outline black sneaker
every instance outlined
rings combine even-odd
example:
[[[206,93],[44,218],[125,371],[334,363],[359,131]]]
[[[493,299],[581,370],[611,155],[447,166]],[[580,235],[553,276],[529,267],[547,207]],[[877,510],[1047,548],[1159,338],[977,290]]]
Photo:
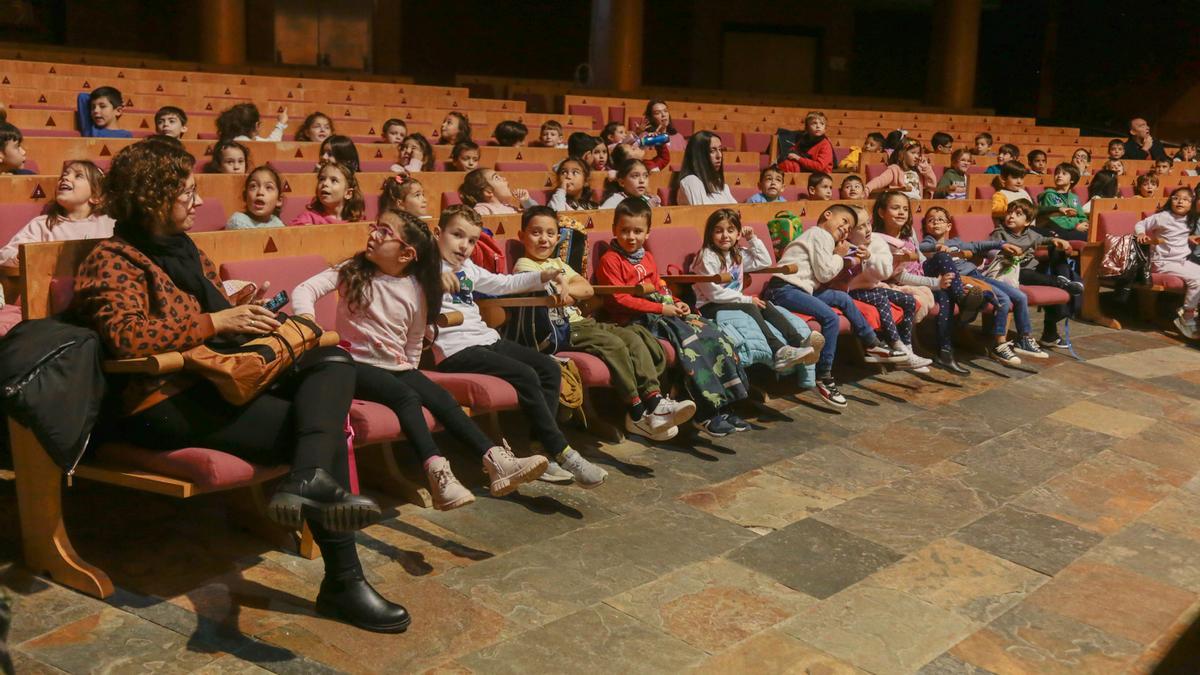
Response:
[[[707,420],[701,421],[694,421],[694,425],[702,432],[712,437],[723,437],[736,432],[736,428],[727,420],[725,415],[721,414],[717,414]]]
[[[840,408],[844,408],[848,406],[848,401],[840,391],[836,383],[832,378],[818,380],[817,387],[818,392],[825,401],[834,406]]]
[[[1016,366],[1021,364],[1021,360],[1014,352],[1011,342],[1004,342],[1000,344],[993,346],[988,349],[988,356],[994,360],[1009,366]]]
[[[959,308],[959,312],[958,319],[961,324],[966,325],[973,323],[985,302],[985,297],[983,292],[978,287],[970,286],[962,299],[958,302]]]
[[[1026,335],[1019,338],[1013,345],[1013,351],[1020,355],[1040,359],[1045,359],[1049,358],[1048,354],[1040,348],[1035,340],[1030,336]]]
[[[751,430],[752,426],[747,422],[738,416],[732,413],[726,413],[725,416],[726,421],[738,432],[743,432]]]
[[[1058,285],[1061,289],[1066,290],[1069,294],[1076,295],[1082,294],[1085,288],[1082,282],[1073,280],[1067,277],[1059,275],[1055,279]]]
[[[1039,339],[1039,344],[1043,347],[1054,349],[1068,349],[1071,345],[1059,335],[1054,335],[1052,336],[1044,336]]]

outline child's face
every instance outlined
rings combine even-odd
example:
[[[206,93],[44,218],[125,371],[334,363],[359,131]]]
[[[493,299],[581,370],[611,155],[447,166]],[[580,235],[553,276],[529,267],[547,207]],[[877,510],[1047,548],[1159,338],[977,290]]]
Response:
[[[1043,155],[1035,156],[1031,161],[1031,168],[1037,173],[1044,174],[1047,168],[1048,158]]]
[[[1024,182],[1024,176],[1017,176],[1015,177],[1001,177],[1001,184],[1005,190],[1015,191],[1023,188]]]
[[[256,221],[263,222],[269,221],[276,211],[282,204],[282,197],[275,179],[270,172],[259,171],[252,174],[249,179],[244,197],[248,214]]]
[[[1090,162],[1090,158],[1086,152],[1078,150],[1072,155],[1072,162],[1075,166],[1080,168],[1088,166]]]
[[[1184,161],[1194,161],[1197,156],[1197,148],[1191,145],[1182,147],[1182,157]]]
[[[1065,170],[1059,169],[1054,172],[1053,178],[1055,187],[1061,191],[1064,191],[1070,188],[1071,178],[1070,174]]]
[[[1172,212],[1177,215],[1186,215],[1191,209],[1193,197],[1188,191],[1179,191],[1172,195],[1170,199],[1170,208]]]
[[[384,140],[399,147],[404,141],[404,140],[407,135],[407,130],[405,126],[401,125],[392,125],[384,132]]]
[[[976,138],[974,142],[975,154],[980,155],[986,155],[990,150],[991,144],[992,143],[985,138]]]
[[[423,186],[419,183],[414,183],[400,203],[400,207],[405,211],[414,215],[420,216],[424,216],[428,215],[428,201]]]
[[[245,154],[240,150],[236,148],[225,148],[222,151],[218,166],[220,173],[227,174],[245,174],[247,169]],[[325,160],[326,156],[323,154],[321,159]]]
[[[628,159],[636,159],[644,161],[646,153],[645,149],[635,144],[636,145],[625,145],[625,157]]]
[[[5,143],[0,158],[0,169],[11,171],[22,168],[26,160],[27,153],[20,141],[12,140]]]
[[[609,143],[623,143],[628,135],[625,125],[618,125],[606,140]]]
[[[782,193],[784,178],[782,174],[774,171],[768,171],[762,178],[759,184],[760,192],[766,197],[770,199],[775,199]]]
[[[709,151],[709,157],[711,165],[715,171],[720,171],[723,165],[723,151],[722,142],[719,137],[714,136],[711,140]]]
[[[560,130],[553,128],[545,128],[541,130],[540,140],[543,146],[548,147],[556,147],[562,143],[562,135]]]
[[[414,248],[406,242],[399,233],[401,226],[400,218],[395,214],[388,211],[380,215],[378,222],[372,225],[367,244],[366,253],[366,258],[382,268],[392,269],[398,265],[402,267],[414,259],[416,252]]]
[[[1118,176],[1124,175],[1125,171],[1122,161],[1118,160],[1110,160],[1105,164],[1106,168],[1117,173]]]
[[[482,232],[481,228],[461,217],[455,217],[448,222],[445,228],[436,228],[439,250],[443,259],[455,270],[459,269],[470,257]]]
[[[324,167],[319,175],[317,190],[318,202],[330,212],[340,210],[345,200],[351,196],[352,191],[349,187],[346,178],[340,171],[333,167]]]
[[[666,105],[662,103],[656,103],[651,110],[651,117],[656,128],[663,129],[670,123],[670,115]]]
[[[944,143],[946,144],[938,145],[933,147],[933,152],[937,153],[946,154],[950,154],[953,149],[952,143]]]
[[[560,167],[558,175],[561,187],[568,195],[577,196],[581,194],[584,187],[584,171],[577,163],[572,161],[567,163]]]
[[[65,211],[70,212],[86,203],[96,204],[99,200],[94,198],[90,183],[84,168],[76,164],[71,164],[64,167],[57,185],[55,200]]]
[[[849,230],[848,237],[849,242],[860,248],[865,248],[870,245],[872,232],[869,222],[860,222]]]
[[[908,200],[902,196],[893,196],[885,203],[882,215],[887,233],[892,236],[897,236],[903,227],[909,222],[910,214],[910,206]]]
[[[882,144],[875,138],[867,138],[864,143],[862,151],[865,152],[878,152],[882,150]]]
[[[512,197],[512,193],[506,178],[498,172],[492,171],[487,176],[487,183],[495,198],[499,199],[503,201]]]
[[[1159,160],[1154,163],[1154,168],[1156,175],[1162,176],[1169,175],[1171,168],[1171,162]]]
[[[736,225],[732,222],[728,220],[722,220],[717,224],[712,233],[712,243],[715,248],[720,251],[731,251],[737,243],[741,233]]]
[[[324,142],[328,137],[332,135],[332,123],[327,117],[318,117],[308,126],[308,135],[311,141],[316,142]]]
[[[424,162],[424,152],[419,142],[412,139],[407,139],[402,142],[400,156],[401,164],[406,165],[413,161]]]
[[[1119,159],[1123,158],[1125,151],[1124,145],[1120,143],[1113,143],[1108,148],[1108,155],[1109,159]]]
[[[444,119],[441,125],[441,137],[443,143],[456,142],[461,131],[459,122],[456,116],[447,115]]]
[[[606,146],[601,144],[593,148],[590,154],[591,158],[591,168],[594,170],[606,170],[607,168],[608,151]]]
[[[924,222],[924,229],[927,234],[931,235],[937,240],[942,240],[949,234],[951,227],[951,222],[949,217],[945,214],[939,211],[929,215]]]
[[[114,107],[111,101],[106,97],[101,97],[91,102],[90,109],[93,125],[98,128],[107,128],[115,124],[120,116],[122,111],[121,107]]]
[[[1158,181],[1154,180],[1149,180],[1144,182],[1138,187],[1137,192],[1139,197],[1153,197],[1157,195],[1160,187]]]
[[[336,160],[328,144],[329,143],[323,143],[321,147],[320,156],[321,163],[328,163]]]
[[[559,238],[558,225],[556,220],[548,216],[537,216],[530,220],[527,226],[521,230],[520,239],[525,248],[526,255],[537,260],[546,260],[551,256]]]
[[[808,194],[810,199],[819,200],[833,200],[833,184],[831,179],[824,178],[815,185],[808,188]]]
[[[614,224],[613,233],[616,241],[626,252],[633,253],[639,250],[644,246],[649,233],[649,224],[645,217],[624,216]]]
[[[904,166],[912,167],[916,165],[920,158],[922,152],[919,145],[914,145],[903,152],[902,158]]]
[[[175,138],[181,138],[187,129],[183,124],[178,115],[172,114],[164,114],[157,119],[156,124],[156,130],[158,134],[169,136]]]
[[[866,197],[864,184],[859,180],[847,180],[842,183],[841,192],[844,199],[863,199]]]
[[[959,172],[965,175],[974,163],[973,157],[968,153],[963,153],[959,158],[955,166]]]
[[[1015,208],[1007,212],[1004,221],[1005,228],[1015,234],[1019,234],[1025,230],[1029,224],[1028,220],[1025,214],[1022,210]]]
[[[854,220],[851,215],[839,209],[838,211],[827,210],[822,215],[818,226],[827,231],[834,238],[835,242],[842,242],[848,235],[850,230],[853,226]]]
[[[619,182],[624,192],[630,196],[645,195],[647,191],[649,176],[648,172],[644,165],[636,164],[624,178],[621,178]]]
[[[805,126],[807,134],[818,137],[825,135],[827,125],[826,120],[818,117],[814,117],[807,120]]]
[[[469,172],[477,168],[480,162],[480,150],[476,149],[468,149],[460,153],[456,162],[456,168],[461,171]]]
[[[1001,165],[1014,159],[1013,153],[1004,150],[1000,150],[997,155],[997,163]]]

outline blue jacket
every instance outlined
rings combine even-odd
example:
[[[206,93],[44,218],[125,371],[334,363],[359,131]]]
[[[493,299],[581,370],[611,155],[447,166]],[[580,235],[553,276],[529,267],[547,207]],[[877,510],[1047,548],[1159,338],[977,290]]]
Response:
[[[970,251],[977,260],[981,254],[1001,249],[1005,242],[992,240],[966,242],[958,238],[948,238],[941,243],[953,250]],[[972,261],[956,257],[954,259],[956,268],[960,275],[970,275],[977,271],[977,267]],[[931,235],[926,235],[920,243],[919,248],[922,253],[930,253],[935,252],[938,241]]]
[[[774,355],[756,322],[747,314],[734,310],[723,310],[716,313],[715,321],[732,343],[743,367],[759,364],[773,365]],[[816,385],[815,365],[797,366],[792,370],[797,376],[797,383],[800,387],[810,388]],[[788,320],[801,336],[808,336],[811,330],[807,323],[787,310],[780,308],[781,313],[786,316]],[[784,337],[774,326],[770,326],[771,331],[782,341]]]
[[[96,128],[92,123],[90,108],[90,93],[84,92],[77,95],[77,120],[81,136],[89,137],[133,138],[133,133],[128,130]]]

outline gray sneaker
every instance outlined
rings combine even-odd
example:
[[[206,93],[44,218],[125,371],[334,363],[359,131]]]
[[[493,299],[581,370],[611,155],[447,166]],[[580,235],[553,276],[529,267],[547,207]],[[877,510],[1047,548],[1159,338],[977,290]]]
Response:
[[[563,468],[560,464],[553,460],[549,460],[547,468],[543,474],[537,478],[538,480],[549,483],[564,484],[573,482],[574,476]]]
[[[598,486],[604,482],[608,474],[606,470],[589,461],[574,449],[568,447],[558,455],[562,468],[569,472],[580,485],[585,488],[592,488]]]

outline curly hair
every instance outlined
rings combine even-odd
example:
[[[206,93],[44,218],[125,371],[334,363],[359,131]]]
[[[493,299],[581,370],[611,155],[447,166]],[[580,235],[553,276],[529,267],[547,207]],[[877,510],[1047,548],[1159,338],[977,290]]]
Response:
[[[254,103],[239,103],[221,112],[216,119],[216,124],[218,132],[218,138],[223,141],[232,139],[239,136],[253,137],[260,120],[260,113]]]
[[[378,225],[391,228],[399,238],[414,249],[416,253],[406,272],[414,277],[420,286],[425,303],[427,320],[432,324],[441,310],[442,295],[441,276],[441,259],[439,249],[428,225],[418,217],[406,212],[384,211],[378,217]],[[339,266],[337,287],[340,295],[346,302],[351,314],[357,314],[365,310],[372,300],[371,280],[379,273],[379,268],[367,258],[367,251],[361,251]],[[418,330],[422,327],[410,327],[410,330]]]
[[[487,200],[483,192],[491,188],[490,179],[495,170],[487,168],[478,168],[467,173],[458,191],[462,204],[472,207]]]
[[[169,223],[171,210],[176,199],[184,190],[188,177],[194,169],[195,158],[180,146],[169,143],[144,140],[124,148],[114,156],[105,184],[107,213],[115,220],[137,222],[149,232],[162,227]]]
[[[336,161],[321,163],[318,173],[318,191],[321,174],[326,170],[336,170],[342,175],[346,182],[348,195],[344,200],[341,211],[338,215],[344,222],[356,222],[362,220],[365,207],[365,201],[354,172],[346,165]],[[314,195],[313,199],[308,206],[313,211],[324,212],[318,196]]]

